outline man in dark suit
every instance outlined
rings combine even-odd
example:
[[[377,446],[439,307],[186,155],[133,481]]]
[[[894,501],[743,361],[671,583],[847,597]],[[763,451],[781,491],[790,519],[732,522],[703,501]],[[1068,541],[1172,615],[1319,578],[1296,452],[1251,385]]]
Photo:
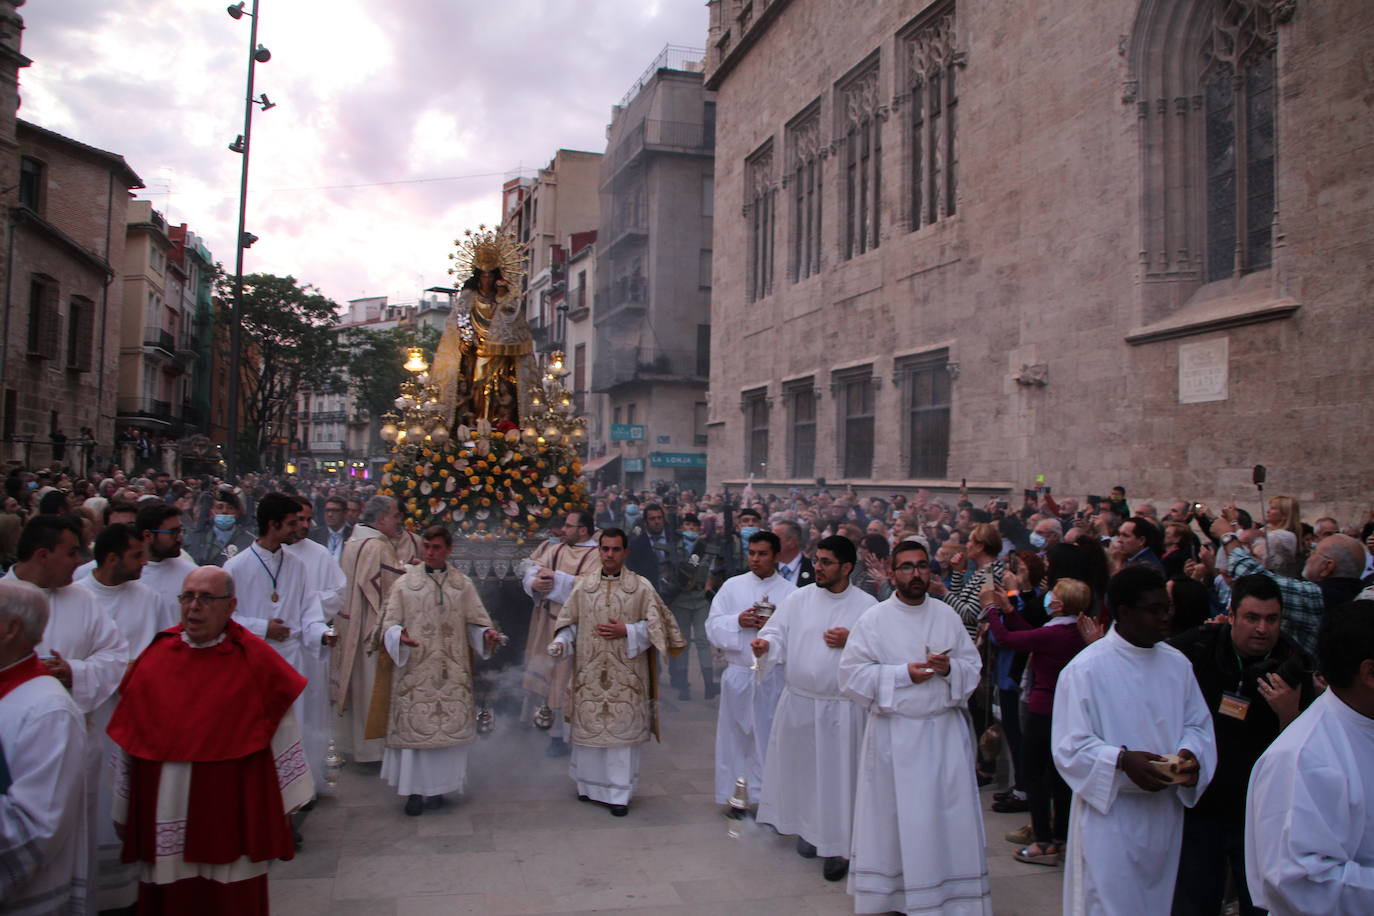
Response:
[[[343,497],[331,496],[324,501],[323,524],[312,528],[309,533],[310,538],[325,547],[337,562],[342,555],[344,545],[351,536],[354,526],[346,522],[347,502]]]
[[[802,552],[805,542],[805,537],[799,524],[793,520],[783,519],[774,523],[771,530],[779,539],[781,543],[777,568],[778,573],[799,588],[815,582],[814,568],[810,559]]]
[[[660,504],[650,503],[644,507],[643,525],[635,527],[630,536],[626,566],[632,571],[653,583],[661,598],[667,603],[671,602],[676,588],[669,580],[670,569],[673,550],[668,537],[665,512]]]
[[[1133,516],[1121,523],[1111,549],[1114,560],[1121,566],[1130,565],[1147,565],[1153,567],[1163,575],[1166,571],[1159,557],[1159,550],[1162,546],[1162,535],[1157,527],[1147,519],[1139,516]]]

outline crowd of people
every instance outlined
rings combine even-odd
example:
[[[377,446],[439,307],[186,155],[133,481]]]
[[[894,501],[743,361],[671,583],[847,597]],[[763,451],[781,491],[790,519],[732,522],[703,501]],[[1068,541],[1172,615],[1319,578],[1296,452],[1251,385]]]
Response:
[[[715,802],[795,839],[799,855],[820,858],[825,880],[846,881],[857,912],[992,913],[982,805],[1030,817],[1007,851],[1020,861],[1064,870],[1065,912],[1217,914],[1229,892],[1241,911],[1374,913],[1374,768],[1359,764],[1374,747],[1374,521],[1304,520],[1296,499],[1274,496],[1259,523],[1237,506],[1127,504],[1126,493],[1058,500],[1043,488],[974,505],[965,492],[861,497],[851,489],[702,495],[665,484],[645,493],[600,487],[591,508],[569,512],[520,570],[530,628],[523,649],[524,722],[549,732],[548,757],[566,758],[577,799],[627,817],[638,785],[641,746],[664,727],[659,674],[681,702],[716,700]],[[0,912],[267,912],[269,862],[293,856],[317,794],[329,784],[325,736],[395,789],[406,815],[421,816],[466,790],[468,750],[488,714],[475,700],[476,663],[509,644],[479,587],[449,561],[463,546],[445,526],[408,530],[399,505],[364,482],[253,474],[234,482],[117,469],[85,480],[54,467],[8,473],[0,534]],[[978,791],[1001,776],[1005,792]]]

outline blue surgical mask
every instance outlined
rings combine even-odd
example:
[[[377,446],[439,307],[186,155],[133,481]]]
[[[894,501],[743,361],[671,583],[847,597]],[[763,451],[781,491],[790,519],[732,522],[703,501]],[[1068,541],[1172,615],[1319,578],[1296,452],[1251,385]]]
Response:
[[[680,536],[684,545],[690,548],[695,544],[699,537],[699,532],[691,531],[682,531]]]
[[[1043,550],[1045,547],[1047,542],[1044,536],[1036,532],[1032,532],[1029,536],[1030,544],[1037,550]]]
[[[237,519],[235,515],[219,514],[213,515],[213,523],[216,528],[222,531],[226,531],[231,529],[235,526]]]
[[[27,489],[32,491],[37,489],[38,485],[37,481],[28,481],[26,485]]]
[[[739,529],[739,535],[742,541],[746,543],[748,542],[749,538],[758,533],[761,529],[755,526],[746,526]]]
[[[624,513],[626,520],[632,520],[637,519],[641,513],[640,508],[634,505],[625,507]]]

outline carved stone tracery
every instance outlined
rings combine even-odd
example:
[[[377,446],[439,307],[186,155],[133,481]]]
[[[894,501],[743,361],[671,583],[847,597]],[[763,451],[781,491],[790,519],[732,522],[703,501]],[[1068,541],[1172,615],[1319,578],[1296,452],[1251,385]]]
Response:
[[[908,37],[906,43],[907,79],[904,84],[909,87],[923,87],[928,78],[945,70],[952,65],[963,65],[963,54],[955,48],[954,15],[952,11],[938,17]]]
[[[1203,55],[1209,67],[1219,67],[1230,73],[1240,73],[1249,58],[1257,54],[1267,53],[1274,48],[1277,38],[1274,0],[1216,0],[1213,6],[1211,31],[1203,48]]]
[[[843,89],[843,97],[845,117],[845,125],[847,129],[855,128],[876,116],[880,107],[878,89],[878,68],[876,64],[848,82]]]

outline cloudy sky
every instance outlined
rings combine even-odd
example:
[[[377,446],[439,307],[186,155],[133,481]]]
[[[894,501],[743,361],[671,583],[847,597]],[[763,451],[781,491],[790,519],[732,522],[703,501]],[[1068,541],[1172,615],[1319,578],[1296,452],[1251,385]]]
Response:
[[[705,42],[706,10],[703,0],[371,0],[261,0],[259,40],[271,50],[272,61],[258,66],[255,93],[265,92],[278,107],[254,117],[247,229],[261,238],[248,252],[245,270],[295,275],[340,302],[368,294],[411,300],[426,286],[445,283],[451,241],[465,228],[497,220],[502,179],[545,165],[558,147],[602,151],[611,108],[667,43],[699,47]],[[241,130],[250,19],[232,20],[225,12],[226,0],[32,0],[19,10],[26,22],[22,48],[34,63],[21,73],[21,118],[123,156],[149,186],[142,192],[174,224],[186,222],[231,271],[241,159],[225,148]]]

